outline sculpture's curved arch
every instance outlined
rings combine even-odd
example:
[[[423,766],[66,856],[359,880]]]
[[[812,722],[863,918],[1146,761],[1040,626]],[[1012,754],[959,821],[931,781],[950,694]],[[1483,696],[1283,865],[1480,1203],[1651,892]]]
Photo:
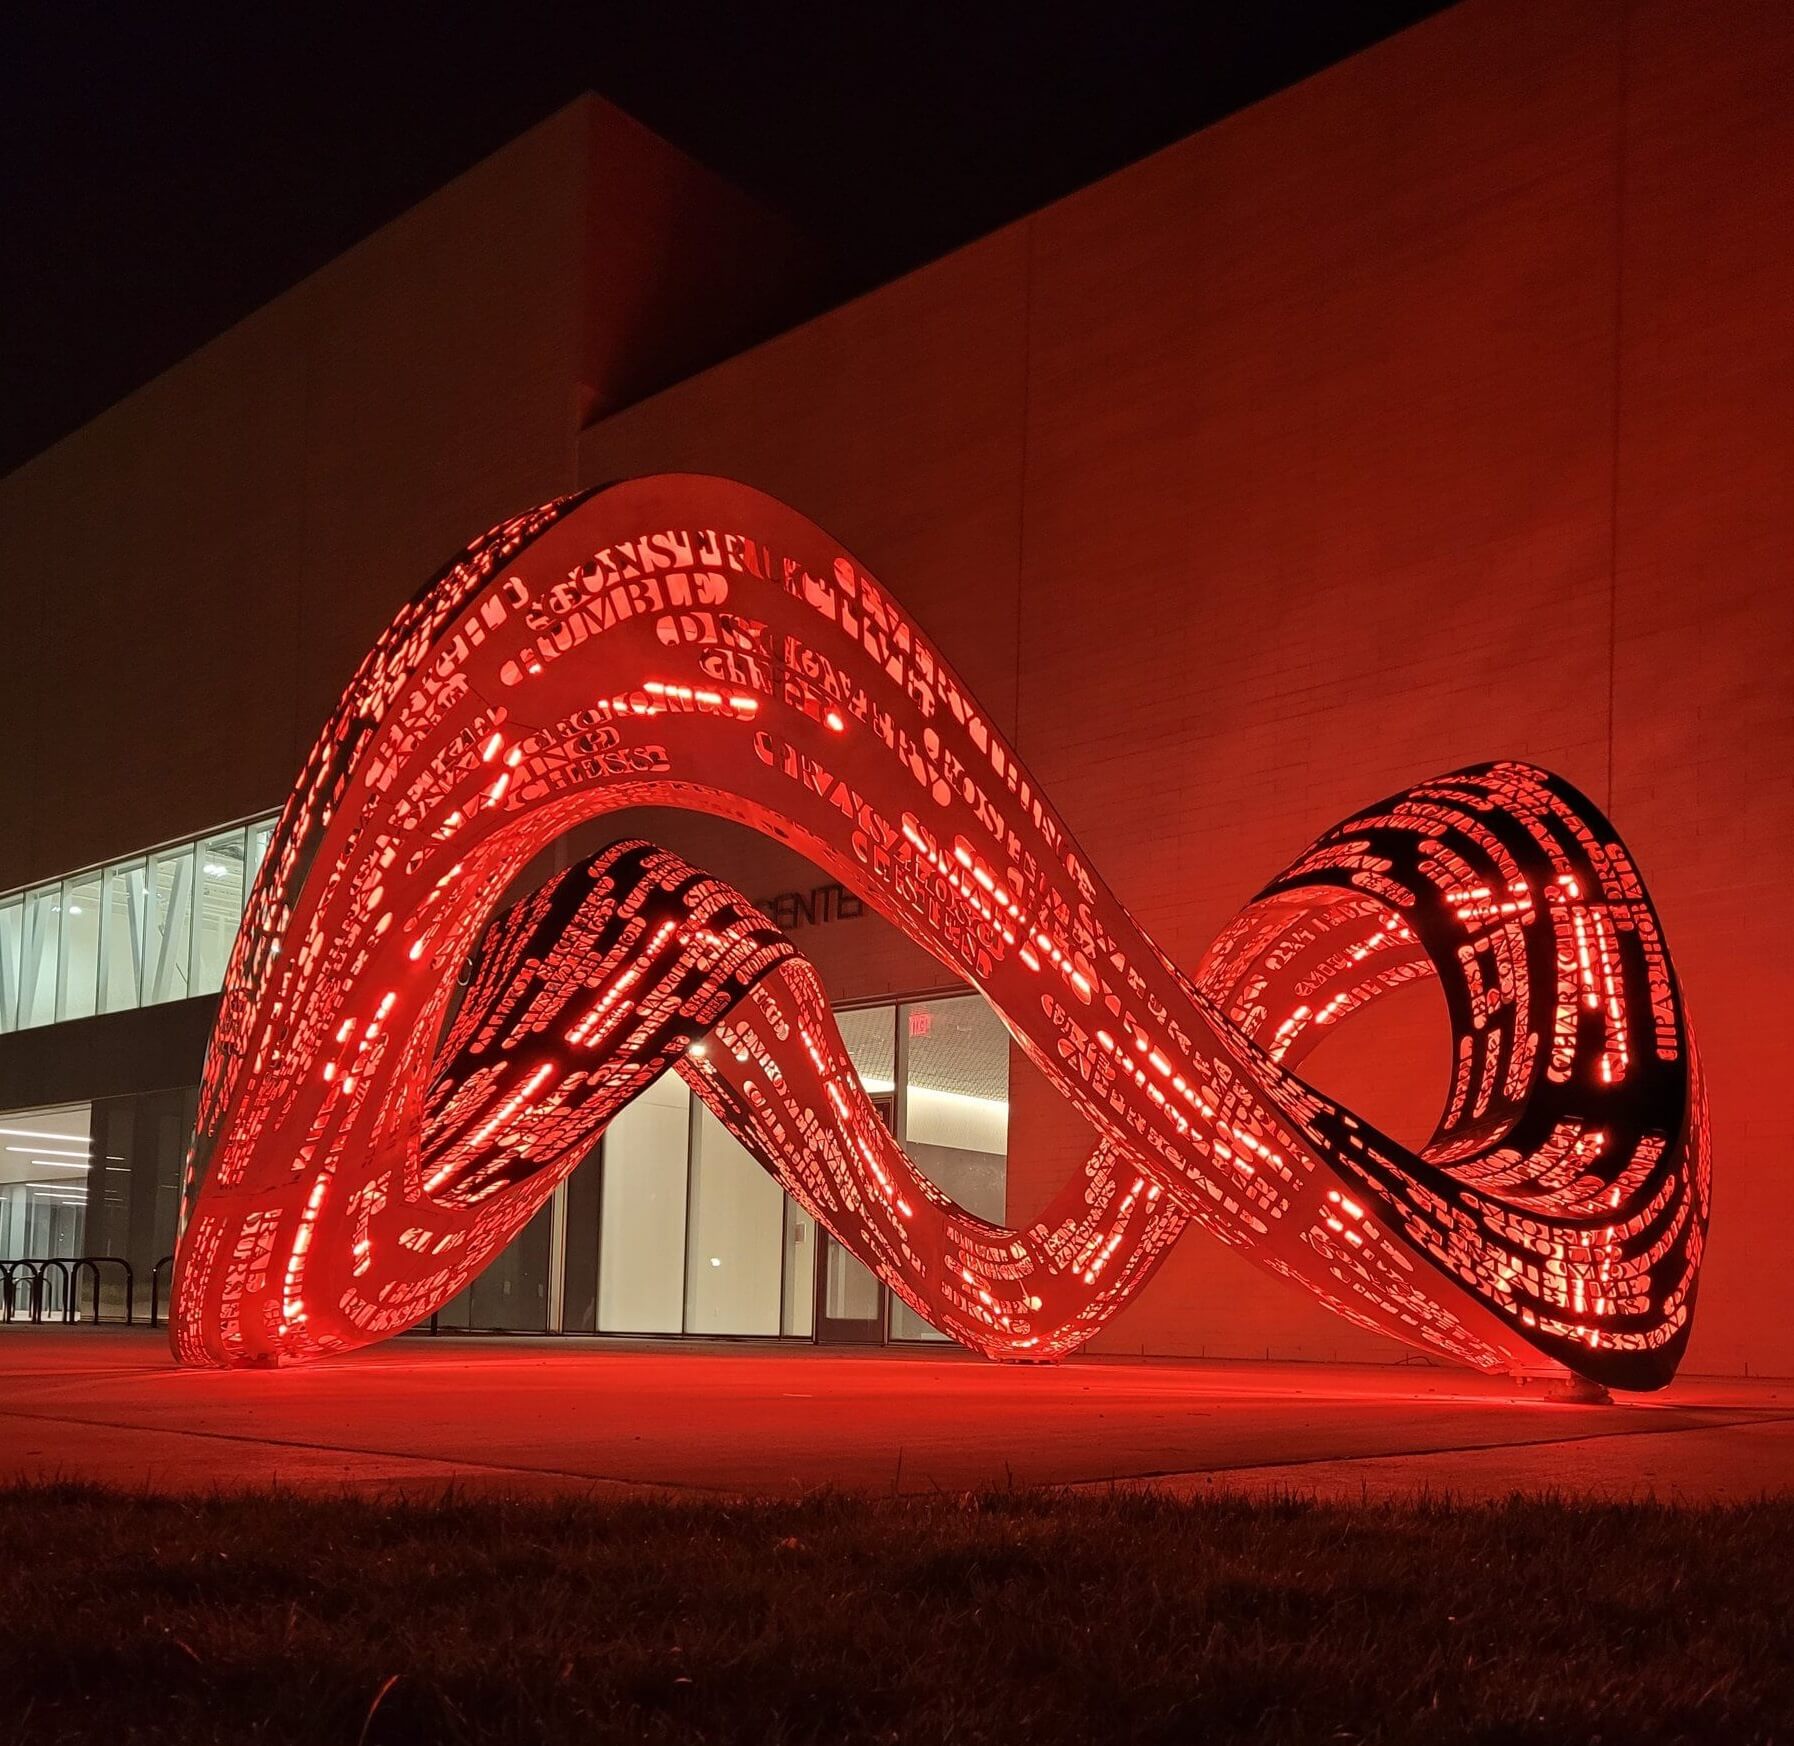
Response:
[[[1004,1229],[962,1209],[913,1164],[890,1134],[860,1083],[815,973],[770,920],[730,887],[653,844],[621,842],[558,875],[492,925],[426,1094],[419,1161],[425,1190],[441,1202],[471,1207],[544,1175],[550,1182],[588,1152],[610,1117],[670,1066],[814,1217],[938,1329],[989,1355],[1042,1360],[1075,1349],[1130,1297],[1187,1219],[1143,1174],[1134,1156],[1107,1139],[1027,1229]],[[546,1068],[556,1092],[506,1114],[510,1085]]]
[[[572,1156],[473,1199],[430,1188],[423,1166],[424,1101],[453,984],[508,884],[543,846],[577,823],[631,804],[686,805],[791,841],[987,996],[1036,1063],[1105,1137],[1104,1195],[1135,1169],[1166,1204],[1165,1229],[1186,1215],[1362,1323],[1490,1369],[1569,1368],[1622,1387],[1667,1381],[1686,1341],[1706,1216],[1706,1142],[1698,1069],[1654,910],[1612,829],[1568,784],[1521,765],[1489,765],[1414,788],[1332,831],[1254,902],[1185,978],[1110,894],[1044,795],[929,642],[840,546],[788,508],[734,483],[669,475],[568,498],[493,531],[406,608],[361,667],[282,816],[234,954],[203,1088],[192,1205],[177,1260],[175,1342],[184,1359],[222,1363],[311,1356],[397,1332],[457,1291],[534,1212]],[[1393,1144],[1289,1071],[1323,1028],[1417,973],[1442,976],[1458,1062],[1439,1132],[1418,1155]],[[468,1082],[500,1141],[524,1113],[571,1096],[570,1071],[517,1053]],[[986,1350],[1026,1349],[1028,1296],[992,1256],[962,1308],[1003,1298]],[[730,1021],[751,1029],[777,981],[795,990],[803,972],[782,961],[756,978]]]

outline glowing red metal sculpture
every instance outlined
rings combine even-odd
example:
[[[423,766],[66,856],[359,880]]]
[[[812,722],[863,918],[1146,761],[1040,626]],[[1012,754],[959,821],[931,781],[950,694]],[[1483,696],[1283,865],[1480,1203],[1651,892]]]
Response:
[[[993,1357],[1052,1357],[1074,1349],[1127,1299],[1190,1220],[1369,1328],[1489,1370],[1560,1371],[1631,1389],[1667,1382],[1686,1344],[1706,1226],[1709,1152],[1699,1067],[1656,915],[1623,846],[1592,805],[1561,779],[1514,762],[1481,766],[1411,788],[1329,831],[1243,911],[1185,977],[1109,893],[1025,768],[925,638],[863,569],[804,518],[742,485],[674,475],[572,496],[494,530],[404,609],[362,665],[283,814],[244,918],[208,1060],[175,1285],[174,1348],[188,1362],[259,1363],[346,1350],[409,1327],[464,1287],[532,1216],[617,1110],[670,1065],[829,1231],[935,1326]],[[765,917],[725,885],[648,844],[618,844],[491,922],[501,895],[539,850],[582,820],[642,803],[688,807],[740,821],[797,846],[985,995],[1031,1058],[1101,1136],[1084,1171],[1027,1230],[1004,1230],[964,1213],[908,1162],[860,1090],[815,973]],[[1438,1130],[1418,1153],[1398,1146],[1292,1071],[1329,1027],[1421,975],[1440,979],[1454,1036],[1454,1073]],[[478,951],[466,997],[450,1019],[458,975]]]

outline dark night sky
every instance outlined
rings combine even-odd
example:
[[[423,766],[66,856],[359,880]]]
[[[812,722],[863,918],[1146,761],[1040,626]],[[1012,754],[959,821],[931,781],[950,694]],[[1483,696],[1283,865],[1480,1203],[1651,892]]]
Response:
[[[116,0],[14,0],[0,20],[0,471],[10,470],[588,87],[799,222],[831,252],[843,291],[883,280],[1180,137],[1439,9],[1437,0],[1235,0],[1068,5],[807,3],[514,5],[283,4],[260,0],[227,9]]]

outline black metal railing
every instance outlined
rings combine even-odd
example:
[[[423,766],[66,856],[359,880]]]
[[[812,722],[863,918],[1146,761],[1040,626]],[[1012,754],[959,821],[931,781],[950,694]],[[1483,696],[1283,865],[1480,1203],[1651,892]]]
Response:
[[[164,1256],[157,1261],[152,1269],[149,1314],[149,1325],[153,1328],[160,1326],[161,1286],[165,1273],[172,1269],[175,1257],[170,1254]]]
[[[35,1324],[43,1321],[47,1312],[53,1315],[64,1314],[69,1297],[70,1277],[68,1263],[60,1258],[40,1257],[23,1257],[0,1262],[0,1313],[6,1321],[28,1319]],[[60,1282],[61,1291],[52,1302],[52,1280]]]
[[[116,1267],[122,1275],[123,1320],[127,1327],[135,1324],[135,1272],[131,1264],[120,1256],[79,1257],[70,1264],[77,1286],[81,1270],[86,1270],[91,1286],[92,1319],[97,1325],[101,1320],[101,1268]],[[71,1290],[67,1319],[74,1320],[77,1314],[75,1290]]]

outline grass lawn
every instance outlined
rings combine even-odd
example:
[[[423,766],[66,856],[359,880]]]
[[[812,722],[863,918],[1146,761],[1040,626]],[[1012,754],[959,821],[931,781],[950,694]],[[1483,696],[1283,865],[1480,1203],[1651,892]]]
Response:
[[[915,1502],[826,1497],[795,1503],[438,1500],[409,1502],[272,1493],[180,1500],[46,1484],[0,1490],[0,1740],[201,1742],[892,1741],[1489,1742],[1794,1741],[1794,1501],[1702,1510],[1541,1502],[1386,1507],[1024,1493]]]

